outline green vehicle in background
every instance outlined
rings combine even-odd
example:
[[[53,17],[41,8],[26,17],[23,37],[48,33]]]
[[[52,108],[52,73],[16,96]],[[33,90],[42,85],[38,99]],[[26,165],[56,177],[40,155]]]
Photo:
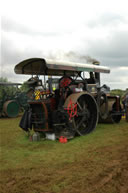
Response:
[[[26,92],[21,92],[18,86],[23,85],[19,83],[12,83],[4,82],[0,82],[0,117],[16,117],[18,116],[20,111],[26,109],[28,104],[27,103],[28,98]],[[9,88],[12,87],[12,89]]]

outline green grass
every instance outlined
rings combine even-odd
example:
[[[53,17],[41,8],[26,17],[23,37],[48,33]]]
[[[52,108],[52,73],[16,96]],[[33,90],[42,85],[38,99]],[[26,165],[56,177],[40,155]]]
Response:
[[[93,179],[98,177],[102,171],[106,171],[107,164],[112,160],[116,160],[119,159],[119,153],[123,147],[124,149],[127,143],[128,146],[128,123],[124,121],[121,121],[120,124],[98,124],[98,125],[94,132],[86,136],[78,137],[68,141],[68,143],[64,144],[59,143],[59,141],[42,140],[38,142],[34,142],[30,141],[26,133],[18,127],[20,117],[13,119],[0,119],[0,149],[1,147],[0,169],[3,177],[2,180],[2,184],[7,184],[12,187],[11,192],[16,192],[20,193],[20,190],[23,188],[22,192],[32,193],[47,192],[51,193],[54,192],[61,192],[64,190],[68,192],[77,192],[77,189],[79,193],[79,188],[77,186],[81,186],[81,192],[84,191],[85,186],[90,187],[92,182],[91,181],[93,174]],[[27,187],[26,183],[31,183],[31,187]],[[12,185],[14,180],[18,184]],[[71,191],[71,187],[73,187],[72,191]],[[7,188],[5,192],[8,192]],[[114,188],[113,192],[116,190]]]
[[[84,153],[87,157],[90,156],[89,151],[91,148],[92,154],[96,154],[95,149],[99,147],[108,147],[112,145],[118,145],[122,139],[127,138],[126,133],[124,137],[123,128],[126,126],[127,128],[127,123],[122,122],[116,125],[111,125],[99,124],[94,132],[88,135],[80,137],[77,137],[71,140],[66,144],[62,144],[57,141],[43,140],[39,142],[31,142],[28,137],[26,133],[21,130],[18,126],[19,118],[15,119],[6,119],[0,120],[0,124],[1,150],[1,157],[3,164],[1,164],[1,169],[15,168],[21,166],[27,167],[34,164],[40,164],[42,161],[44,166],[53,162],[70,163],[75,161]],[[122,125],[122,130],[121,128]],[[27,163],[26,161],[27,158]]]
[[[1,152],[1,157],[3,164],[1,165],[1,169],[15,168],[21,166],[27,167],[33,164],[40,164],[41,160],[44,166],[53,162],[69,163],[73,162],[78,159],[79,156],[82,156],[83,152],[87,157],[90,156],[89,150],[93,151],[92,154],[96,154],[95,149],[99,147],[108,147],[112,145],[119,145],[122,140],[127,139],[128,133],[124,135],[123,129],[127,127],[127,123],[123,122],[119,124],[115,125],[111,125],[99,124],[94,132],[88,135],[80,137],[77,137],[71,140],[66,144],[62,144],[57,141],[44,140],[37,142],[31,142],[28,137],[26,133],[21,130],[18,126],[19,118],[15,119],[6,119],[0,120],[0,124]],[[27,158],[27,163],[26,161]]]

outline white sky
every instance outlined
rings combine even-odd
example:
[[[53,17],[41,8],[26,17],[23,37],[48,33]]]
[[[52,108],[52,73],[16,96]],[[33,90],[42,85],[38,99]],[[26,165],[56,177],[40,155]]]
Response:
[[[16,0],[3,0],[0,7],[2,7],[1,32],[2,47],[1,48],[2,53],[1,68],[1,76],[7,76],[10,81],[19,81],[19,75],[14,75],[14,66],[22,60],[32,57],[47,57],[51,56],[58,59],[65,59],[65,56],[70,52],[74,52],[81,56],[86,56],[88,55],[100,61],[102,66],[103,65],[109,66],[112,74],[102,75],[102,83],[108,85],[112,88],[119,88],[124,89],[128,88],[128,0],[49,0]],[[20,81],[24,81],[28,78],[25,76],[20,76]],[[79,56],[77,61],[81,62]],[[71,58],[66,57],[69,61]]]

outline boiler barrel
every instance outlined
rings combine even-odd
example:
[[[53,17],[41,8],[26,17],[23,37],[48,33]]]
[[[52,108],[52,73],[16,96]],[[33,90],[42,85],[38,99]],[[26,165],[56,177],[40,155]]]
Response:
[[[6,101],[3,106],[3,110],[6,115],[6,116],[10,117],[14,117],[18,116],[20,107],[19,108],[19,104],[14,100],[8,100],[10,101]]]

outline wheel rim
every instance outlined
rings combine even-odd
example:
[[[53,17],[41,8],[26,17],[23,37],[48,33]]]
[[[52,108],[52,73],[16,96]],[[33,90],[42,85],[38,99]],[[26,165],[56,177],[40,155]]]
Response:
[[[93,96],[88,95],[84,95],[79,98],[78,99],[76,103],[77,105],[77,114],[73,119],[73,121],[74,127],[78,135],[83,135],[87,134],[91,132],[95,129],[97,123],[98,115],[97,106],[95,100],[91,97]]]

